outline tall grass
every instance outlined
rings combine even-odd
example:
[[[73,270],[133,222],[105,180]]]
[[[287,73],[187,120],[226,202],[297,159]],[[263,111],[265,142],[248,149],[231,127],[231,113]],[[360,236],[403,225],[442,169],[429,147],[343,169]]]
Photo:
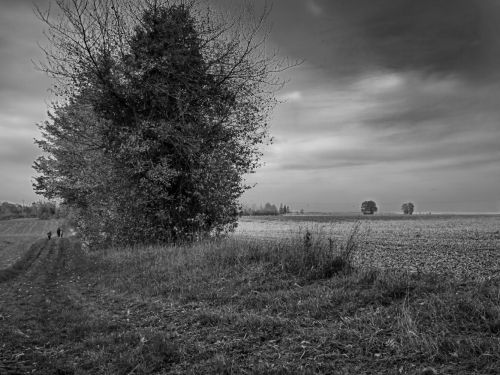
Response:
[[[159,330],[145,338],[146,343],[160,343],[144,345],[144,358],[162,358],[149,351],[166,351],[177,372],[197,368],[209,374],[252,367],[262,372],[277,372],[292,368],[328,373],[337,371],[340,362],[347,369],[345,373],[434,373],[434,367],[444,373],[471,373],[494,374],[500,363],[500,279],[461,282],[436,274],[412,273],[402,270],[358,269],[355,263],[356,254],[365,251],[362,228],[357,224],[342,238],[337,238],[324,231],[306,229],[279,241],[265,241],[236,238],[169,247],[144,247],[113,249],[94,254],[96,283],[102,292],[114,296],[119,295],[161,305],[161,311],[178,311],[167,316],[183,327],[183,334],[167,344]]]

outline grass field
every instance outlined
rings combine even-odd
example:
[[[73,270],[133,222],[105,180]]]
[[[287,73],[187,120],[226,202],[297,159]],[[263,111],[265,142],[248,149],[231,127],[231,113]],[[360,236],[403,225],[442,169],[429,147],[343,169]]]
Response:
[[[0,270],[7,268],[13,264],[21,258],[35,241],[45,237],[48,231],[52,231],[54,234],[61,222],[57,220],[43,220],[31,219],[22,219],[4,220],[0,221]]]
[[[262,237],[261,229],[277,219],[260,218],[256,221],[245,218],[237,234],[226,240],[179,246],[156,246],[109,249],[87,253],[71,238],[39,241],[29,267],[0,284],[0,342],[4,343],[0,355],[0,373],[13,374],[22,372],[80,374],[245,374],[252,373],[283,374],[497,374],[500,367],[500,281],[485,262],[488,278],[459,273],[458,279],[445,272],[409,272],[407,268],[368,267],[363,257],[379,239],[399,254],[412,238],[414,251],[438,252],[453,239],[458,245],[460,217],[456,223],[444,218],[442,222],[414,219],[395,222],[379,219],[357,228],[352,221],[336,223],[331,229],[298,225],[311,228],[312,238],[307,241],[292,227],[285,229],[286,236]],[[460,251],[490,246],[498,253],[497,218],[468,218],[461,229],[471,229],[462,238],[469,242]],[[404,247],[396,247],[401,236]],[[476,227],[470,225],[478,219]]]

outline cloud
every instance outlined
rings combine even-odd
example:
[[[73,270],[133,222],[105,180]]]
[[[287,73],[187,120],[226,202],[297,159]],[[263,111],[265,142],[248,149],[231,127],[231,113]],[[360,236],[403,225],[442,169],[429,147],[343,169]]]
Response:
[[[302,93],[299,91],[292,91],[283,94],[279,96],[279,100],[281,100],[287,102],[296,102],[301,100],[302,98]]]
[[[309,11],[310,12],[315,16],[317,17],[322,15],[323,13],[323,9],[319,6],[315,0],[307,0],[306,2],[306,6]]]
[[[42,58],[36,42],[43,39],[42,31],[43,27],[33,14],[32,8],[34,3],[30,0],[2,1],[2,11],[0,15],[0,164],[0,173],[3,177],[0,183],[0,199],[19,202],[23,199],[29,201],[37,199],[33,192],[30,180],[34,172],[31,166],[35,158],[40,152],[33,142],[33,138],[39,138],[39,132],[34,124],[46,118],[46,101],[51,97],[47,92],[50,82],[43,74],[35,70],[32,61]],[[35,1],[44,8],[47,4],[47,0]]]
[[[271,36],[287,55],[302,58],[337,79],[378,71],[415,71],[427,74],[457,74],[472,80],[497,76],[497,68],[500,57],[500,43],[497,37],[500,33],[500,2],[492,0],[418,0],[358,0],[354,1],[334,0],[318,0],[305,2],[309,12],[297,17],[304,4],[302,0],[291,0],[284,2],[275,1],[273,17],[277,31]],[[321,16],[311,10],[313,6],[321,10]]]
[[[429,77],[420,73],[382,73],[369,76],[365,75],[347,85],[340,86],[303,88],[300,101],[283,103],[277,110],[272,131],[277,141],[266,155],[268,167],[274,170],[335,170],[365,166],[389,165],[398,171],[462,169],[462,174],[474,167],[491,164],[500,160],[500,127],[500,113],[494,103],[500,94],[498,86],[471,86],[455,76]],[[284,95],[295,96],[289,93]]]

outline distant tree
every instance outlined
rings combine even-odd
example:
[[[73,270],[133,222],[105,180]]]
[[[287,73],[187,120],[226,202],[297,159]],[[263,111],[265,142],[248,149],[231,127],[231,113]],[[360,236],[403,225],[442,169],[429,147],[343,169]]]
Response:
[[[3,202],[0,206],[0,220],[5,220],[26,217],[30,217],[49,218],[54,216],[55,210],[55,204],[50,202],[40,202],[34,203],[30,206],[26,206],[7,202]]]
[[[261,145],[268,141],[267,118],[275,103],[274,92],[282,82],[275,73],[287,67],[277,57],[267,53],[262,28],[266,12],[254,23],[244,20],[217,18],[211,10],[203,11],[196,1],[142,0],[54,0],[58,14],[37,13],[47,27],[50,46],[46,50],[47,63],[41,68],[57,80],[56,93],[63,98],[52,112],[51,118],[40,126],[43,139],[36,141],[45,154],[34,162],[34,168],[38,173],[34,183],[35,191],[49,199],[58,198],[76,211],[78,229],[85,239],[95,244],[111,244],[168,241],[189,238],[193,233],[204,234],[222,233],[235,229],[240,208],[237,200],[249,187],[242,176],[255,170],[260,165]]]
[[[290,207],[285,204],[286,205],[281,205],[280,203],[279,213],[281,214],[285,214],[290,213]]]
[[[278,214],[278,210],[276,206],[275,205],[270,203],[266,203],[263,209],[263,211],[267,214],[272,215],[276,215]]]
[[[49,219],[54,217],[56,214],[56,204],[52,202],[39,202],[37,203],[38,207],[37,212],[39,218],[43,220]]]
[[[414,204],[411,202],[406,202],[408,203],[404,203],[401,207],[402,210],[405,215],[412,215],[414,211]]]
[[[240,209],[239,214],[241,216],[248,216],[253,215],[255,210],[250,207],[246,206],[242,206]]]
[[[0,219],[11,219],[16,218],[21,216],[22,209],[19,205],[7,202],[3,202],[0,206]]]
[[[369,214],[373,214],[378,211],[378,209],[376,204],[374,201],[370,200],[371,201],[364,201],[361,206],[361,212],[366,215]]]

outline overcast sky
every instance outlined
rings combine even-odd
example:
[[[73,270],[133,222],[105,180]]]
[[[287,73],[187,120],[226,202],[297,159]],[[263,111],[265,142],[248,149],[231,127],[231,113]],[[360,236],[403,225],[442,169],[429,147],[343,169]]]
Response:
[[[402,203],[409,200],[415,203],[417,211],[491,212],[500,210],[500,13],[500,1],[490,0],[274,0],[269,22],[273,25],[268,44],[279,49],[280,55],[304,60],[303,64],[284,73],[288,83],[278,95],[281,100],[271,119],[271,133],[276,141],[264,151],[265,166],[248,179],[258,185],[243,197],[244,202],[259,204],[267,202],[288,204],[294,209],[321,211],[358,211],[363,200],[374,199],[382,212],[398,211]],[[31,188],[32,163],[38,152],[32,138],[39,137],[36,123],[46,118],[50,81],[33,67],[32,61],[42,58],[36,42],[44,42],[43,27],[33,14],[31,0],[0,1],[0,201],[32,201],[38,199]],[[235,0],[217,0],[219,7],[234,6]]]

